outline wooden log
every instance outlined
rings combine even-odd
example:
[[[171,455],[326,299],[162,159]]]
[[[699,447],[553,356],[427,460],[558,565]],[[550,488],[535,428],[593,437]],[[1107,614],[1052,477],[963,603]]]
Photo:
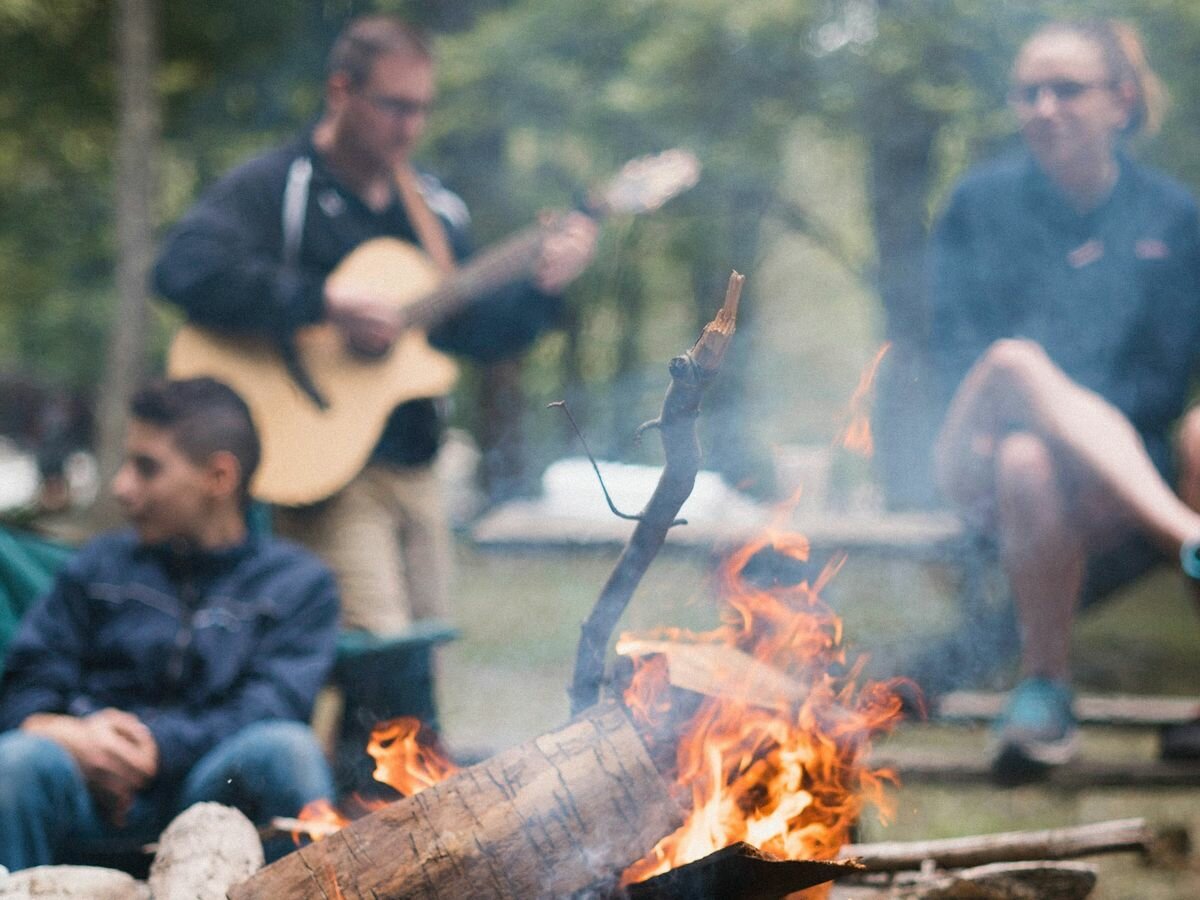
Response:
[[[804,686],[777,669],[732,646],[720,644],[632,638],[619,641],[617,652],[623,656],[638,657],[661,653],[667,660],[669,684],[675,687],[712,697],[731,699],[772,708],[782,705],[788,706],[803,700],[808,692]]]
[[[855,884],[835,887],[830,900],[1083,900],[1090,895],[1097,882],[1097,871],[1092,867],[1082,863],[1030,861],[992,864],[951,873],[939,872],[903,875],[886,884],[875,886]]]
[[[1082,759],[1046,772],[1038,784],[1071,791],[1102,787],[1129,788],[1200,786],[1200,764],[1188,761]],[[897,770],[903,784],[927,784],[996,785],[987,756],[978,753],[938,753],[927,750],[889,748],[872,755],[871,762],[872,767],[888,767]]]
[[[370,814],[327,839],[305,847],[266,868],[230,891],[230,900],[295,900],[316,896],[394,900],[413,898],[560,898],[601,885],[613,886],[619,874],[683,820],[623,708],[611,703],[595,706],[571,724],[467,769],[429,789]]]
[[[628,887],[616,894],[613,900],[773,900],[862,870],[855,861],[783,860],[761,851],[749,844],[738,842],[698,860]]]
[[[857,859],[867,871],[897,871],[919,869],[929,861],[941,869],[973,867],[992,863],[1037,860],[1060,860],[1104,853],[1128,851],[1146,852],[1155,838],[1144,819],[1135,818],[1038,831],[1007,832],[919,842],[891,842],[847,845],[842,848],[842,857]]]
[[[1092,866],[1079,863],[1028,861],[1029,862],[997,863],[965,870],[946,876],[936,888],[928,888],[919,894],[912,895],[914,900],[949,900],[966,896],[983,900],[1085,900],[1091,893],[1097,882],[1097,872]]]
[[[1200,716],[1200,697],[1182,697],[1120,695],[1081,695],[1075,699],[1074,712],[1081,723],[1120,727],[1157,727],[1188,722]],[[999,716],[1008,698],[1007,693],[958,691],[946,694],[935,705],[934,716],[939,719],[984,722],[992,721]]]

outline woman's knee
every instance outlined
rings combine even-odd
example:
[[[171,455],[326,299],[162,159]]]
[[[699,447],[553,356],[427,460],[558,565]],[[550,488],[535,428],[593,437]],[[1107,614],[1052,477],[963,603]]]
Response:
[[[1058,476],[1054,454],[1043,438],[1029,431],[1015,431],[1007,434],[998,441],[995,454],[995,476],[998,492],[1009,494],[1036,496],[1045,496],[1047,489],[1056,484]]]
[[[1057,367],[1040,344],[1032,340],[1021,338],[1003,338],[992,343],[980,358],[980,367],[994,378],[1001,379],[1007,384],[1017,385],[1033,388],[1046,381],[1057,371]]]
[[[1182,466],[1200,476],[1200,404],[1189,409],[1179,421],[1176,439],[1176,448],[1178,457]]]

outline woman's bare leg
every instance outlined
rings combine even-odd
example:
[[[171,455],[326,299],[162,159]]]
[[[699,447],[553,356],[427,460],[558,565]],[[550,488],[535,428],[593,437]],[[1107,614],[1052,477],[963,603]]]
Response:
[[[1013,432],[1001,440],[995,455],[997,510],[996,523],[1002,563],[1011,586],[1021,631],[1021,676],[1066,680],[1069,675],[1069,656],[1072,627],[1082,591],[1088,553],[1085,536],[1074,520],[1071,502],[1064,492],[1063,479],[1052,451],[1041,438],[1028,432]]]
[[[1063,466],[1073,469],[1083,481],[1092,481],[1114,510],[1150,535],[1167,552],[1176,553],[1183,542],[1200,536],[1200,515],[1171,490],[1155,468],[1138,433],[1120,411],[1098,395],[1070,380],[1035,343],[1022,340],[1003,340],[994,344],[968,374],[952,402],[935,449],[935,469],[946,495],[974,522],[983,514],[995,515],[995,474],[997,446],[1007,433],[1024,431],[1041,437]],[[1184,454],[1185,490],[1200,501],[1200,420],[1198,416],[1187,433],[1192,455]]]

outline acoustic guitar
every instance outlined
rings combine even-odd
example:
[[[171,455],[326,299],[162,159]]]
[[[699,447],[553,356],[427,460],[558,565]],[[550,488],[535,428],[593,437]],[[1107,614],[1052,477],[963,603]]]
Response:
[[[436,324],[503,285],[529,275],[538,258],[543,237],[554,225],[550,223],[528,229],[476,257],[447,276],[418,247],[395,238],[373,238],[348,254],[328,277],[348,286],[358,286],[393,303],[404,330],[388,353],[368,358],[349,350],[340,331],[327,322],[299,329],[294,336],[294,359],[287,359],[279,346],[263,338],[230,334],[186,324],[175,336],[168,354],[168,374],[175,378],[210,376],[225,383],[244,397],[262,440],[262,461],[251,488],[255,497],[271,503],[292,506],[318,503],[346,485],[365,465],[393,408],[412,399],[444,396],[454,387],[458,371],[455,362],[429,345],[425,334]],[[677,149],[629,161],[612,181],[590,198],[587,211],[592,216],[651,211],[697,182],[700,166],[693,155]]]

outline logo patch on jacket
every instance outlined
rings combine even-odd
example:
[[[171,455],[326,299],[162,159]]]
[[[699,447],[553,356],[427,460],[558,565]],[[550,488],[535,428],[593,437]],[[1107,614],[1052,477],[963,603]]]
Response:
[[[1067,262],[1074,268],[1078,269],[1097,261],[1103,257],[1105,252],[1104,244],[1100,239],[1094,238],[1087,241],[1067,254]]]
[[[341,214],[345,208],[345,202],[338,192],[332,189],[327,189],[319,193],[317,200],[318,204],[322,210],[328,217],[333,218]]]
[[[1143,260],[1160,260],[1168,258],[1171,254],[1168,245],[1162,240],[1150,238],[1144,238],[1136,241],[1134,247],[1135,258]]]

